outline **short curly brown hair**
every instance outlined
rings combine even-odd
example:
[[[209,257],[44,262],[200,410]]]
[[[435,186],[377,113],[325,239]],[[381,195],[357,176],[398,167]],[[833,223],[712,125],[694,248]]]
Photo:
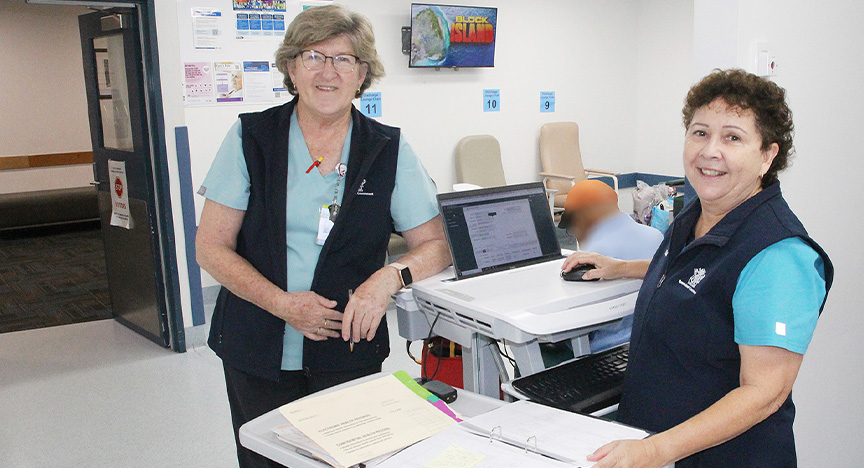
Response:
[[[710,104],[719,98],[731,107],[743,110],[750,110],[754,113],[756,127],[762,138],[761,150],[766,150],[774,143],[778,144],[779,150],[769,169],[763,177],[761,183],[763,188],[777,182],[779,173],[787,168],[794,151],[793,142],[794,126],[791,112],[785,100],[786,94],[785,90],[773,82],[739,69],[720,70],[716,69],[689,90],[682,110],[684,127],[688,128],[697,109]]]

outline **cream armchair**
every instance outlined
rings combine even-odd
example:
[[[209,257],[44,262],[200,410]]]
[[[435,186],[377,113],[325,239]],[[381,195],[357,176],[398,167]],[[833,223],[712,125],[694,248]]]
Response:
[[[618,192],[618,184],[617,173],[584,168],[579,142],[579,128],[576,122],[558,122],[542,125],[540,133],[540,157],[543,170],[540,174],[547,189],[557,190],[554,202],[554,207],[563,208],[569,190],[575,183],[589,178],[604,177],[610,177],[613,182],[613,188]]]

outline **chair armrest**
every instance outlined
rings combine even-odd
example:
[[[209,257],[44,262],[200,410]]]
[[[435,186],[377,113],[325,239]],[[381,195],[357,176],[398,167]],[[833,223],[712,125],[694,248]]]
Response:
[[[572,181],[576,178],[573,176],[560,174],[544,172],[540,172],[539,175],[545,178],[550,178],[566,180]]]
[[[593,173],[611,176],[615,175],[616,176],[620,174],[620,173],[615,172],[592,169],[585,168],[586,173]]]
[[[617,193],[619,190],[619,185],[617,177],[618,173],[616,173],[605,171],[598,171],[586,169],[586,175],[590,178],[600,178],[607,177],[612,179],[613,183],[613,188]]]

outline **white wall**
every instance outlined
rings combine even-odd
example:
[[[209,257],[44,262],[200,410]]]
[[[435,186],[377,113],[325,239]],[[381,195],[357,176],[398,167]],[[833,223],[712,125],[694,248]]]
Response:
[[[75,164],[67,165],[22,169],[0,170],[0,194],[4,194],[70,188],[87,186],[93,179],[92,164]]]
[[[637,58],[636,75],[636,157],[633,171],[669,175],[684,175],[680,157],[683,145],[684,130],[681,121],[681,110],[686,93],[693,82],[691,75],[693,64],[693,0],[643,0],[638,3],[638,27],[636,41]]]
[[[187,259],[186,253],[185,232],[183,225],[175,134],[175,127],[187,125],[183,105],[183,76],[179,48],[179,31],[176,0],[154,0],[160,70],[160,79],[162,92],[166,147],[170,182],[171,204],[174,221],[175,243],[183,320],[185,327],[193,326],[190,295],[189,277],[187,271],[187,262],[195,259]]]
[[[862,280],[864,216],[857,174],[864,172],[864,161],[857,155],[862,124],[861,111],[864,106],[864,64],[856,58],[864,56],[864,44],[860,27],[864,22],[864,4],[852,1],[830,0],[815,2],[807,0],[751,0],[734,7],[732,15],[712,15],[706,13],[716,8],[714,0],[696,0],[696,30],[726,28],[738,34],[710,48],[698,43],[693,47],[710,56],[712,50],[718,51],[716,66],[727,66],[730,45],[735,49],[737,66],[753,71],[753,41],[766,40],[773,44],[779,66],[775,81],[787,90],[796,128],[795,143],[797,154],[792,167],[781,176],[785,197],[812,235],[830,255],[836,270],[835,282],[793,391],[798,410],[795,427],[800,466],[851,467],[864,465],[864,445],[860,442],[864,425],[864,406],[859,402],[864,384],[864,341],[860,338],[864,325]]]
[[[88,11],[83,7],[44,5],[30,5],[18,1],[2,0],[0,6],[0,82],[3,98],[0,126],[4,131],[0,141],[0,157],[69,152],[90,151],[91,147],[77,16]],[[87,164],[47,169],[27,169],[0,171],[0,193],[83,186],[92,180],[92,172]]]

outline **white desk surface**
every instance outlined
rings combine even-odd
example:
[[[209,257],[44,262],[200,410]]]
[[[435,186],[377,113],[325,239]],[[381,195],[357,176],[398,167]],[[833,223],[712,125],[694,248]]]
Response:
[[[445,281],[452,278],[453,272],[451,267],[439,274],[413,284],[412,291],[415,298],[435,304],[437,310],[448,311],[453,314],[452,320],[464,323],[456,313],[485,324],[493,330],[489,337],[520,343],[537,336],[551,335],[559,332],[584,328],[620,319],[632,313],[642,280],[629,279],[605,280],[594,282],[568,282],[559,278],[563,259],[456,281]]]
[[[294,468],[321,468],[330,466],[301,455],[295,451],[294,447],[279,440],[271,430],[275,427],[288,421],[280,414],[277,408],[245,424],[240,428],[239,435],[240,442],[244,447],[279,463]],[[506,404],[502,401],[463,390],[457,389],[457,400],[448,406],[464,417],[472,417],[492,410]],[[320,393],[327,393],[388,375],[384,372],[365,377],[323,391]],[[315,396],[311,394],[308,398]]]

